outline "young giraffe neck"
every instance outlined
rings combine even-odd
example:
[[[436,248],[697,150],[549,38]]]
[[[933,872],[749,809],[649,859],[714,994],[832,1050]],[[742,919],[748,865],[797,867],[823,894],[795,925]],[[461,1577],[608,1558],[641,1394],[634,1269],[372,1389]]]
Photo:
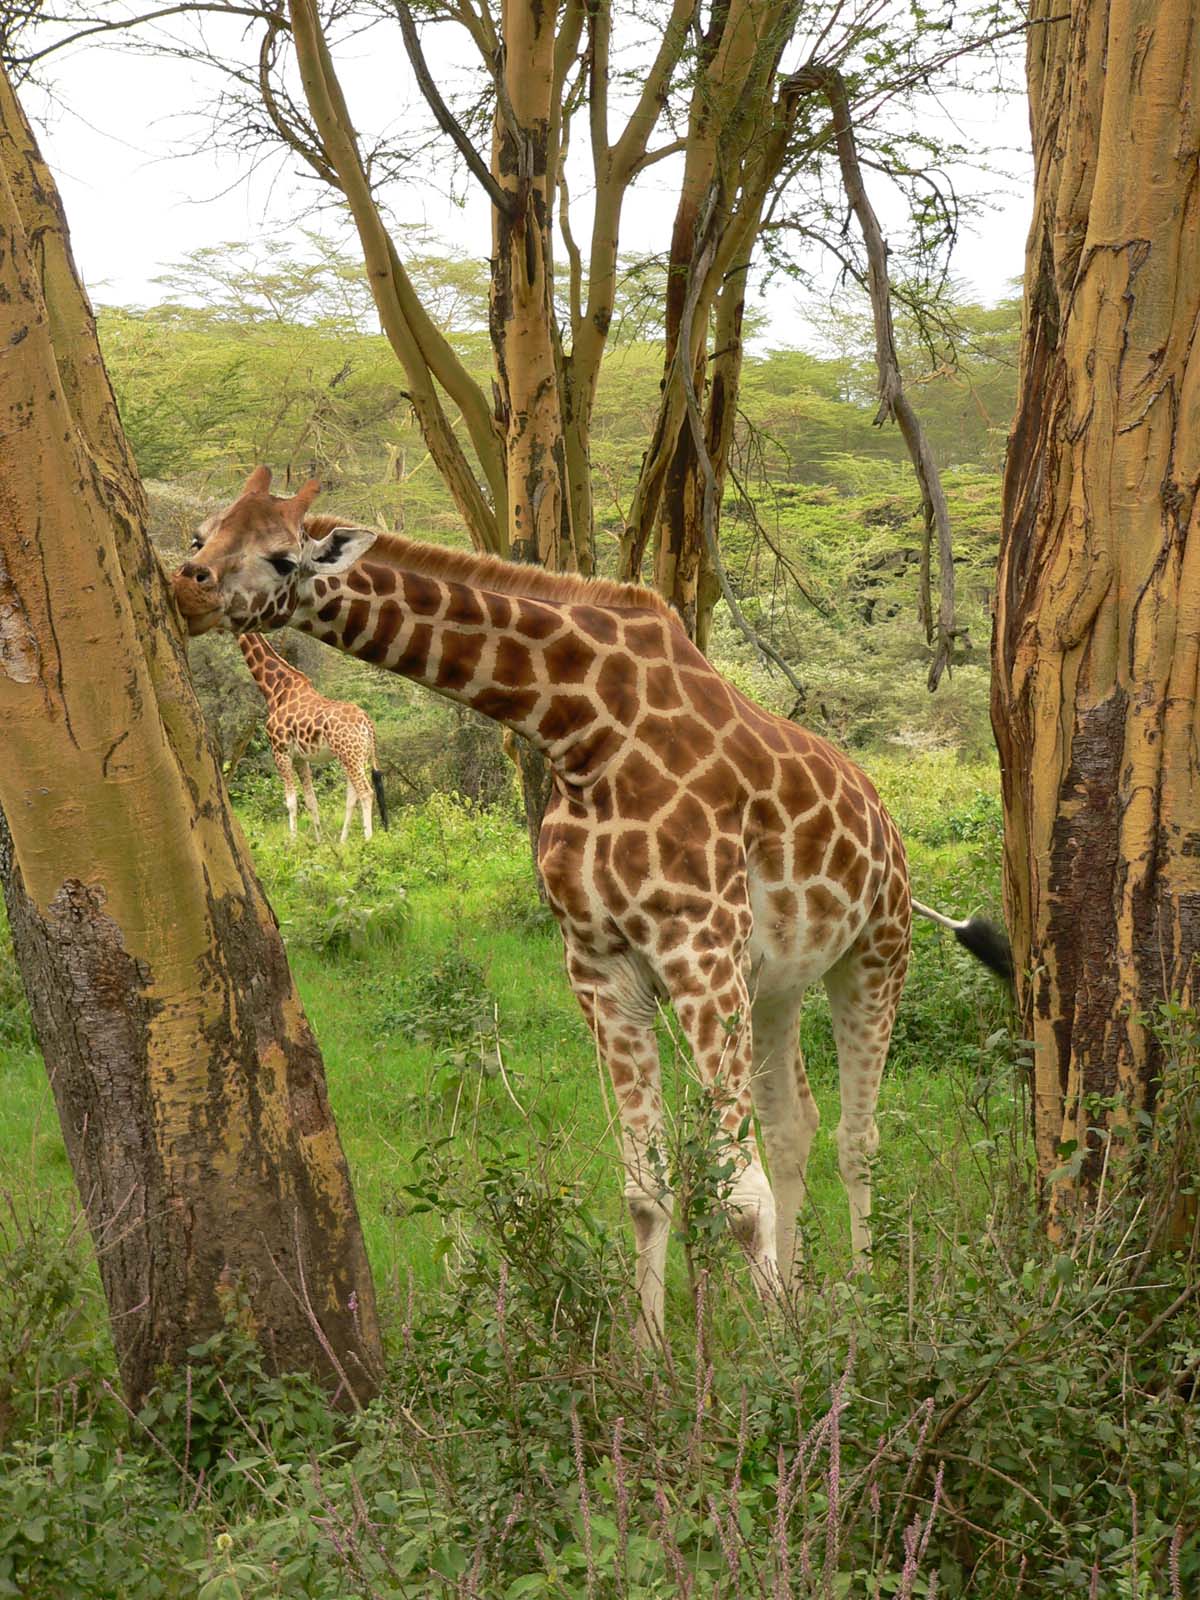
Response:
[[[403,566],[403,547],[397,539],[398,561],[375,552],[341,577],[315,579],[313,596],[291,618],[292,625],[350,654],[409,678],[522,734],[576,783],[596,774],[609,754],[624,743],[638,711],[632,629],[651,628],[659,635],[674,624],[656,608],[613,605],[624,594],[614,586],[596,588],[594,602],[586,585],[564,585],[565,599],[527,596]],[[486,578],[499,570],[484,559],[479,568]]]
[[[249,633],[238,636],[238,643],[251,675],[268,702],[274,701],[282,691],[300,681],[307,684],[308,680],[300,671],[285,660],[260,634]]]

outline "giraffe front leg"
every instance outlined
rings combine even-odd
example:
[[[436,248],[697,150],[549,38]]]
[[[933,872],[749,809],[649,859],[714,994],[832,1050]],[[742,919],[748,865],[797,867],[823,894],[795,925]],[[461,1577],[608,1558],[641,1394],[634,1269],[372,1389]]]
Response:
[[[659,1056],[654,1024],[657,1011],[655,996],[643,973],[626,954],[600,959],[568,946],[567,969],[571,984],[595,1038],[612,1083],[621,1129],[625,1197],[635,1234],[635,1281],[640,1309],[634,1335],[643,1346],[662,1342],[665,1335],[665,1264],[674,1201],[667,1182]]]
[[[283,747],[272,747],[272,754],[284,787],[285,799],[290,837],[294,840],[297,835],[297,814],[298,806],[294,767],[289,752]]]
[[[299,767],[305,803],[317,839],[321,839],[321,828],[319,806],[313,784],[310,764],[306,761],[299,761]]]
[[[763,1167],[751,1122],[753,1049],[750,998],[738,963],[731,955],[716,962],[703,983],[694,971],[671,992],[676,1014],[690,1044],[700,1080],[715,1097],[720,1134],[735,1169],[724,1201],[733,1234],[748,1258],[755,1287],[763,1299],[775,1298],[781,1285],[777,1254],[775,1200]]]

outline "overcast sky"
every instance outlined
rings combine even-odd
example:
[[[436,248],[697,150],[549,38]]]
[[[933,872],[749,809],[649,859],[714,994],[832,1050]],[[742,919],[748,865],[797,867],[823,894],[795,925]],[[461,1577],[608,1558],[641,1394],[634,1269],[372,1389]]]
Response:
[[[77,260],[95,302],[145,305],[163,297],[153,279],[196,247],[227,241],[247,241],[288,230],[308,203],[316,185],[294,177],[280,159],[251,174],[239,155],[197,151],[204,126],[188,109],[213,96],[214,76],[186,62],[143,57],[93,48],[51,58],[52,100],[31,86],[21,92],[62,190]],[[952,268],[973,296],[989,303],[1004,295],[1021,272],[1030,205],[1027,113],[1022,98],[959,94],[945,104],[957,132],[992,147],[1012,178],[987,180],[994,209],[962,236]],[[361,42],[338,56],[353,115],[377,128],[385,119],[367,114],[387,105],[392,126],[425,125],[427,115],[404,61]],[[394,213],[473,253],[484,254],[489,229],[482,200],[456,206],[428,180],[388,194]],[[622,248],[631,250],[664,248],[664,220],[673,215],[672,172],[663,162],[627,209]],[[803,343],[807,330],[803,302],[793,287],[779,284],[766,293],[771,344]]]

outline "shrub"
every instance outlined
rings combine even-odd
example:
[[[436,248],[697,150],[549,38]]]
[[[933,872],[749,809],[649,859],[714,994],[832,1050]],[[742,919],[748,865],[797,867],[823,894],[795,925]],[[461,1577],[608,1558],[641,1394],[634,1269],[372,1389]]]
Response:
[[[34,1042],[32,1023],[23,983],[15,959],[8,933],[7,924],[0,915],[0,1047],[24,1050],[33,1048]]]

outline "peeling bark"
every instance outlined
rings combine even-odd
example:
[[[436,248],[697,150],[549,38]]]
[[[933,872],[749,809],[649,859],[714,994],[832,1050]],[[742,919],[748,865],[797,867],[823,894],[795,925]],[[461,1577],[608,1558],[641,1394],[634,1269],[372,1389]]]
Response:
[[[126,1396],[136,1406],[161,1369],[220,1326],[231,1288],[245,1294],[254,1328],[277,1367],[321,1374],[344,1402],[371,1394],[382,1361],[373,1291],[349,1179],[325,1091],[320,1054],[291,981],[278,929],[259,888],[216,769],[166,586],[144,533],[142,494],[117,421],[85,297],[72,268],[59,200],[6,83],[0,83],[0,346],[0,422],[8,442],[0,457],[0,717],[6,730],[0,801],[8,826],[0,840],[0,866],[17,955],[97,1255]],[[13,152],[37,182],[12,184]]]
[[[1197,758],[1197,668],[1200,645],[1200,357],[1194,336],[1200,317],[1200,126],[1194,8],[1180,0],[1075,0],[1067,8],[1041,0],[1034,7],[1028,59],[1036,181],[1034,217],[1028,245],[1020,397],[1008,458],[993,656],[993,721],[1001,756],[1005,814],[1005,888],[1024,1025],[1035,1046],[1035,1143],[1043,1177],[1059,1166],[1064,1141],[1085,1148],[1084,1188],[1096,1178],[1098,1155],[1088,1127],[1107,1120],[1115,1130],[1154,1105],[1163,1053],[1144,1019],[1167,996],[1194,1004],[1200,940],[1200,765]],[[1073,1202],[1072,1185],[1058,1181],[1049,1196],[1052,1226]]]

